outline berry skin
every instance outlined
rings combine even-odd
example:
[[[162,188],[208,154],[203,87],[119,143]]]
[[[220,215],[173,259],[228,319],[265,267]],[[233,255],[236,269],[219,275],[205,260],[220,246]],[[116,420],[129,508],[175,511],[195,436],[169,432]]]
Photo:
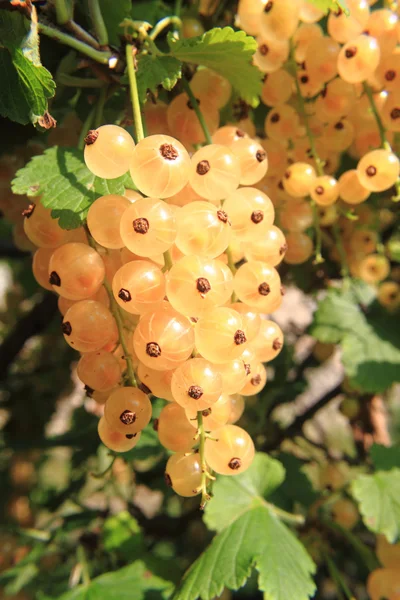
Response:
[[[222,377],[215,366],[203,358],[192,358],[176,369],[172,377],[171,384],[172,393],[175,401],[186,410],[197,411],[203,410],[213,405],[219,398],[222,392]]]
[[[146,102],[143,108],[143,115],[145,120],[148,136],[151,136],[159,134],[165,135],[169,133],[167,118],[167,111],[168,105],[158,99],[155,104],[152,102]]]
[[[257,52],[253,55],[253,62],[263,73],[271,73],[275,72],[281,68],[289,56],[289,45],[288,40],[274,39],[262,36],[260,36],[256,39],[258,46]]]
[[[326,85],[323,93],[318,96],[315,103],[315,112],[317,117],[324,122],[335,123],[345,116],[348,116],[356,101],[356,94],[353,85],[337,77]]]
[[[246,382],[247,370],[246,365],[241,357],[224,364],[217,365],[217,368],[222,378],[222,389],[224,394],[236,394],[242,389]]]
[[[400,163],[398,157],[393,153],[388,150],[382,149],[374,150],[365,155],[359,162],[357,168],[357,173],[361,184],[367,189],[373,192],[380,192],[388,189],[395,183],[399,176],[400,172]]]
[[[400,561],[400,543],[393,544],[389,543],[385,535],[378,535],[377,538],[376,553],[379,560],[383,567],[388,568],[398,568]]]
[[[319,38],[323,36],[323,32],[322,28],[318,25],[314,23],[302,23],[297,29],[293,36],[294,50],[294,55],[296,62],[301,63],[305,61],[307,49],[312,40]],[[307,2],[308,6],[311,5]]]
[[[378,66],[380,59],[380,49],[377,40],[373,37],[363,34],[346,43],[341,49],[338,58],[337,65],[339,74],[343,80],[353,84],[362,82],[369,78]]]
[[[249,187],[240,188],[226,198],[224,205],[224,209],[228,213],[234,235],[239,240],[243,242],[247,242],[262,238],[273,223],[275,214],[274,207],[269,197],[255,188]]]
[[[58,220],[51,217],[51,210],[45,208],[40,202],[32,203],[28,210],[32,210],[29,215],[25,216],[23,223],[24,231],[29,240],[36,246],[40,248],[56,248],[69,241],[72,234],[73,233],[59,227]]]
[[[282,104],[271,110],[268,114],[265,121],[265,132],[270,139],[281,143],[283,140],[296,138],[300,124],[299,115],[293,107],[287,104]]]
[[[177,216],[178,226],[177,236],[175,241],[176,245],[181,252],[186,255],[196,255],[210,259],[215,258],[223,253],[228,246],[230,241],[232,232],[229,217],[226,212],[215,207],[208,202],[198,201],[182,207]]]
[[[184,409],[175,402],[171,402],[164,407],[161,412],[159,417],[157,430],[160,443],[166,448],[174,452],[189,452],[195,444],[195,432],[187,417]]]
[[[244,329],[243,320],[240,314],[231,309],[223,307],[220,307],[209,310],[203,317],[200,318],[195,327],[195,342],[197,350],[205,359],[217,364],[230,362],[230,361],[240,357],[247,344],[247,337]]]
[[[250,349],[253,350],[258,360],[264,363],[275,359],[280,353],[283,347],[284,341],[284,337],[281,329],[278,324],[270,320],[262,319],[259,334],[250,344]]]
[[[350,500],[346,498],[340,498],[333,504],[332,508],[333,520],[344,528],[349,530],[353,529],[359,520],[360,516],[358,511],[354,503]]]
[[[241,314],[242,318],[243,326],[246,332],[247,341],[252,342],[258,335],[261,327],[262,319],[259,313],[255,310],[249,306],[241,302],[235,302],[237,303],[229,304],[229,308],[233,309]]]
[[[162,371],[152,369],[140,362],[137,369],[137,374],[140,380],[150,391],[152,395],[168,401],[174,401],[171,389],[171,381],[174,370]]]
[[[324,175],[316,178],[312,187],[310,191],[310,195],[313,200],[320,206],[329,206],[333,204],[337,201],[339,194],[339,188],[337,180],[335,178],[328,175]]]
[[[62,330],[65,340],[71,347],[80,352],[94,352],[99,350],[105,346],[115,336],[115,322],[109,310],[101,303],[91,300],[83,300],[72,305],[67,311],[63,319]]]
[[[177,367],[189,358],[194,346],[194,334],[193,327],[189,320],[166,304],[164,307],[153,312],[142,315],[133,335],[133,347],[140,361],[145,365],[156,370],[170,370]]]
[[[140,314],[160,308],[165,296],[165,278],[160,268],[152,262],[143,260],[135,260],[127,263],[120,268],[114,276],[112,283],[112,287],[115,300],[123,309],[132,314]]]
[[[241,396],[252,396],[257,394],[264,388],[267,381],[267,374],[266,370],[264,366],[261,362],[257,361],[252,361],[251,365],[250,372],[247,376],[247,380],[245,385],[240,391]]]
[[[306,51],[305,61],[308,75],[314,80],[322,83],[330,81],[334,78],[338,70],[337,63],[340,47],[338,43],[328,36],[323,36],[315,39],[310,42]]]
[[[54,251],[53,248],[40,248],[34,253],[33,257],[32,268],[33,274],[38,284],[45,289],[53,292],[53,286],[49,282],[49,263],[52,255]]]
[[[381,116],[382,116],[382,120],[387,129],[393,132],[400,132],[400,87],[396,92],[392,92],[387,98],[383,106]]]
[[[383,256],[376,254],[371,254],[362,260],[359,266],[359,277],[367,283],[375,284],[386,279],[390,272],[390,264],[387,258]]]
[[[202,474],[199,456],[197,453],[190,454],[189,456],[182,452],[178,452],[169,458],[166,466],[165,479],[167,483],[179,496],[186,497],[192,497],[200,494],[200,487],[202,479]]]
[[[289,166],[286,171],[282,180],[283,185],[286,191],[293,197],[303,197],[309,194],[315,183],[316,177],[315,171],[313,167],[306,163],[298,162]]]
[[[385,307],[389,310],[397,310],[400,306],[400,286],[398,282],[387,281],[389,282],[384,282],[379,286],[377,298],[381,305]]]
[[[173,208],[161,200],[154,198],[145,198],[138,200],[125,211],[121,219],[120,230],[121,237],[126,247],[132,252],[140,256],[147,257],[152,257],[163,253],[169,249],[175,241],[176,233],[176,221]]]
[[[130,165],[130,171],[132,178],[140,192],[149,197],[160,198],[166,198],[172,196],[182,190],[187,183],[189,178],[190,158],[188,152],[180,142],[172,137],[165,135],[154,135],[145,138],[137,144],[131,156]]]
[[[90,207],[87,218],[87,223],[91,234],[97,243],[106,248],[113,249],[118,249],[123,247],[124,243],[120,235],[120,223],[122,215],[131,203],[126,197],[115,195],[107,195],[96,200]]]
[[[353,39],[362,34],[364,29],[368,29],[367,25],[370,13],[368,2],[365,0],[348,0],[349,15],[342,11],[331,11],[328,20],[328,34],[339,43],[345,43]]]
[[[253,441],[247,432],[235,425],[226,425],[218,430],[218,440],[211,439],[207,439],[205,445],[205,456],[208,466],[217,473],[230,476],[237,475],[247,470],[254,458],[255,451]]]
[[[285,255],[284,262],[288,264],[301,264],[307,261],[313,255],[313,244],[311,239],[305,234],[301,232],[294,231],[287,234],[286,239],[288,247]]]
[[[167,116],[168,126],[173,136],[179,139],[184,146],[191,149],[196,144],[202,144],[206,142],[203,130],[187,95],[183,93],[175,97],[169,105],[167,109]],[[218,129],[220,117],[218,108],[204,95],[198,95],[197,100],[209,131],[211,135]]]
[[[338,183],[339,189],[339,197],[348,204],[352,204],[353,205],[362,203],[369,197],[371,192],[361,184],[357,169],[352,169],[343,173],[339,179]]]
[[[230,148],[239,161],[240,167],[240,185],[252,185],[258,182],[266,175],[268,167],[268,161],[267,154],[261,144],[249,138],[243,138],[231,144]]]
[[[119,384],[122,374],[121,366],[117,358],[112,353],[101,350],[91,353],[85,353],[78,362],[77,369],[77,375],[84,384],[95,391],[106,392],[110,390]]]
[[[248,134],[243,131],[232,125],[228,125],[221,127],[216,131],[212,137],[213,144],[229,146],[236,141],[245,137],[248,137]]]
[[[135,144],[130,134],[120,127],[115,125],[104,125],[90,132],[85,140],[84,158],[87,167],[96,176],[107,179],[113,179],[122,176],[128,171],[130,159],[135,147]]]
[[[232,87],[228,80],[211,69],[205,68],[199,68],[195,74],[191,81],[191,88],[195,96],[204,96],[219,109],[226,105],[230,98],[232,91]]]
[[[94,249],[84,244],[75,242],[66,244],[55,250],[50,259],[49,264],[49,280],[54,290],[62,296],[71,300],[83,300],[91,297],[98,292],[104,280],[105,274],[105,266],[99,254]]]
[[[271,267],[266,263],[259,261],[244,263],[237,271],[234,278],[234,289],[238,297],[243,303],[264,313],[268,313],[272,312],[277,299],[281,297],[281,281],[278,273],[275,268]]]
[[[271,39],[288,39],[292,37],[298,25],[300,13],[300,4],[299,0],[268,0],[261,15],[260,19],[261,30],[262,34]]]
[[[111,429],[126,434],[135,434],[140,432],[150,421],[152,413],[152,405],[147,395],[136,387],[123,387],[117,389],[110,394],[105,404],[104,415]]]
[[[217,401],[210,407],[202,411],[203,421],[205,431],[215,431],[227,424],[231,409],[230,395],[222,394]],[[197,411],[192,409],[186,409],[186,415],[191,425],[196,428],[198,427],[197,418]]]
[[[228,420],[228,424],[233,424],[237,422],[241,417],[244,411],[245,407],[245,401],[243,397],[238,394],[230,395],[230,403],[231,407],[230,414]]]
[[[204,34],[204,28],[202,24],[196,19],[187,17],[182,20],[182,34],[183,38],[187,39],[193,37],[195,37]]]
[[[98,434],[103,444],[112,451],[119,452],[127,452],[136,446],[140,439],[141,434],[139,433],[131,437],[130,433],[128,438],[125,434],[111,429],[104,416],[99,420],[98,429]]]
[[[267,74],[264,82],[261,94],[261,98],[264,104],[272,107],[287,102],[290,98],[292,94],[294,81],[292,76],[284,69],[278,69],[277,71]]]
[[[209,309],[227,302],[233,291],[233,277],[230,269],[222,261],[202,258],[194,256],[185,256],[173,265],[167,275],[167,298],[175,310],[189,317],[198,317],[202,315]]]
[[[222,145],[216,144],[212,144],[202,148],[195,153],[191,159],[190,178],[189,177],[190,184],[194,191],[202,197],[214,202],[219,201],[235,191],[239,184],[241,176],[241,166],[239,158],[235,155],[233,148],[229,149]]]
[[[371,573],[369,575],[367,581],[367,587],[368,597],[372,600],[380,600],[384,599],[393,600],[398,600],[400,596],[400,577],[398,567],[396,564],[396,568],[386,568],[376,569]]]
[[[287,246],[286,239],[282,231],[276,226],[272,225],[266,231],[262,238],[251,241],[245,248],[245,256],[247,261],[264,261],[274,267],[280,264],[284,258],[287,250]]]

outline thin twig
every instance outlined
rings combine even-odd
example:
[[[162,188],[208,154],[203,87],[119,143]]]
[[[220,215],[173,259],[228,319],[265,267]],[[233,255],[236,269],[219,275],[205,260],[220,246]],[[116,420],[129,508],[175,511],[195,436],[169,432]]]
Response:
[[[76,50],[81,53],[87,56],[95,61],[105,65],[109,65],[109,62],[113,55],[110,51],[100,51],[77,39],[51,26],[39,23],[38,26],[40,33]]]
[[[134,57],[136,53],[136,49],[132,44],[127,44],[126,49],[126,57],[128,74],[130,86],[130,91],[136,134],[137,142],[140,142],[144,137],[141,111],[136,76]]]
[[[188,82],[185,78],[182,78],[182,85],[185,91],[188,96],[192,106],[196,114],[202,128],[205,138],[207,144],[212,144],[212,139],[207,125],[196,98],[195,97]]]
[[[100,46],[108,46],[108,34],[106,26],[103,18],[98,0],[88,0],[88,4],[89,12],[93,26],[95,32]]]

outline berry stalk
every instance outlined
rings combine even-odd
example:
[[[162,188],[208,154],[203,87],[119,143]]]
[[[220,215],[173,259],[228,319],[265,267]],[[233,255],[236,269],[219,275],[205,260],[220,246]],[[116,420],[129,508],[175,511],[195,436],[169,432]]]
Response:
[[[324,552],[324,559],[331,577],[335,584],[337,588],[338,598],[350,600],[355,600],[355,599],[337,567],[330,557]]]
[[[111,59],[115,58],[110,51],[102,51],[98,50],[84,42],[81,41],[72,36],[65,33],[51,26],[40,23],[38,25],[40,33],[76,50],[77,51],[87,56],[98,63],[110,66]]]
[[[101,11],[100,6],[98,0],[88,0],[88,6],[91,19],[100,46],[108,46],[108,34]]]
[[[198,411],[197,416],[198,429],[199,443],[199,451],[201,470],[202,473],[200,489],[201,493],[201,501],[200,508],[203,510],[211,497],[207,490],[208,482],[210,475],[208,471],[208,467],[205,458],[205,446],[206,434],[203,421],[203,416],[202,411]]]
[[[144,135],[138,90],[136,76],[134,55],[136,54],[136,49],[132,44],[127,44],[126,49],[126,57],[128,74],[130,86],[130,92],[136,133],[137,143],[146,137]]]

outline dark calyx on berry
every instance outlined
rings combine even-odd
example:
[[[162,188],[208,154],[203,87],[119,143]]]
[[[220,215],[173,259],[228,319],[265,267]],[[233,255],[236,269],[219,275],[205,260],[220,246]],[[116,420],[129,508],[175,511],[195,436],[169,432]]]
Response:
[[[233,470],[236,470],[240,469],[242,463],[240,458],[233,457],[228,464],[229,468]]]
[[[153,430],[157,432],[159,427],[159,419],[154,419],[153,424]]]
[[[258,150],[256,153],[256,157],[257,161],[261,163],[262,162],[266,159],[266,152],[263,150]]]
[[[346,58],[353,58],[357,53],[357,47],[355,46],[353,46],[346,49],[345,54]]]
[[[178,158],[179,154],[175,147],[171,144],[165,143],[160,146],[159,150],[162,157],[168,160],[175,160]]]
[[[124,302],[130,302],[132,298],[130,292],[127,290],[123,288],[122,287],[118,293],[118,297]]]
[[[203,175],[207,174],[210,170],[210,165],[209,161],[205,160],[201,160],[197,165],[196,170],[197,174],[202,175]]]
[[[280,118],[280,115],[278,113],[274,113],[271,117],[270,121],[272,122],[270,123],[275,123],[279,122]]]
[[[302,75],[300,78],[300,82],[303,84],[304,84],[308,83],[309,79],[310,78],[306,75]]]
[[[324,191],[324,190],[323,186],[317,186],[315,189],[315,193],[318,195],[323,195]]]
[[[172,481],[170,475],[167,473],[165,473],[164,476],[165,482],[168,487],[172,487]]]
[[[206,278],[201,277],[196,280],[196,288],[200,293],[203,296],[208,293],[211,289],[211,286],[209,282]]]
[[[273,2],[272,0],[268,0],[268,1],[265,6],[264,11],[266,13],[270,12],[270,11],[273,7]]]
[[[234,335],[234,341],[236,345],[240,345],[245,343],[247,340],[247,339],[244,332],[241,330],[237,330]]]
[[[267,296],[270,292],[271,290],[269,285],[267,282],[263,282],[258,286],[258,290],[259,294],[263,296]]]
[[[87,396],[92,397],[93,393],[94,393],[94,389],[90,387],[87,385],[85,385],[84,388],[85,392]]]
[[[251,365],[248,363],[244,363],[244,368],[247,376],[248,375],[251,373]]]
[[[125,437],[130,440],[131,439],[132,439],[137,436],[136,432],[135,434],[126,434]]]
[[[395,120],[399,118],[400,118],[400,108],[397,107],[393,109],[390,114],[391,119]]]
[[[264,215],[263,211],[259,210],[255,210],[257,211],[253,211],[251,215],[251,220],[254,224],[258,224],[263,221],[264,217]]]
[[[90,130],[84,139],[84,141],[86,145],[90,145],[94,144],[97,139],[99,135],[99,134],[98,130]]]
[[[23,210],[21,214],[22,214],[23,217],[30,218],[32,215],[35,209],[36,205],[35,203],[30,203],[27,208]]]
[[[287,243],[285,243],[280,247],[279,252],[279,253],[281,256],[286,253],[286,252],[288,248],[288,247]]]
[[[336,130],[340,130],[344,129],[344,126],[343,122],[339,121],[340,122],[337,122],[334,126]]]
[[[59,286],[57,287],[61,286],[61,281],[60,277],[56,271],[52,271],[50,274],[49,279],[49,283],[52,285]]]
[[[224,223],[229,223],[230,225],[229,221],[228,216],[226,212],[222,210],[218,210],[217,213],[217,215],[218,219]]]
[[[393,81],[396,77],[396,71],[391,69],[385,73],[385,79],[388,81]]]
[[[376,175],[377,171],[376,167],[372,165],[370,165],[366,170],[366,174],[370,177],[372,177]]]
[[[281,296],[284,296],[286,292],[285,287],[283,286],[280,287]]]
[[[273,350],[278,350],[282,348],[282,342],[277,338],[276,337],[273,341],[272,346]]]
[[[260,54],[264,56],[268,54],[269,50],[269,48],[267,44],[261,44],[258,49],[260,53]]]
[[[156,343],[155,342],[151,342],[146,344],[146,352],[150,357],[154,357],[155,358],[160,356],[161,354],[161,350],[160,346]]]
[[[70,322],[68,321],[62,323],[62,330],[63,334],[68,336],[71,335],[72,331],[72,327]]]
[[[261,382],[261,376],[260,374],[256,374],[252,379],[251,377],[251,384],[254,386],[256,386],[260,384]]]
[[[201,398],[203,394],[204,393],[202,388],[200,386],[194,385],[192,386],[190,386],[187,392],[190,398],[197,400]]]
[[[149,228],[149,223],[147,219],[145,218],[138,218],[133,221],[133,228],[136,233],[141,234],[145,234],[148,232]]]
[[[123,411],[120,416],[119,418],[122,423],[126,425],[130,425],[134,423],[136,420],[136,413],[133,412],[127,409],[128,410]]]
[[[147,395],[153,394],[150,388],[148,388],[148,386],[143,383],[140,383],[140,385],[138,387],[141,391]]]
[[[235,133],[236,137],[242,138],[246,136],[245,132],[240,129],[237,129]]]
[[[202,415],[203,417],[207,417],[212,414],[212,409],[210,408],[208,408],[202,411]]]

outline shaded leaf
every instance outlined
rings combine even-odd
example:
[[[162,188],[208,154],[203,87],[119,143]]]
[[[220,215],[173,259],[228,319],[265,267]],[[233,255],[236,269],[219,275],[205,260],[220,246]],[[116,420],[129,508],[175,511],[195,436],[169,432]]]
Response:
[[[131,0],[118,0],[117,2],[114,0],[99,0],[100,9],[105,23],[109,38],[109,43],[119,46],[120,42],[120,37],[123,33],[123,29],[120,27],[120,23],[126,18],[130,18],[132,5]]]
[[[147,90],[154,92],[160,84],[168,91],[172,89],[181,76],[181,62],[175,58],[168,56],[158,56],[143,54],[138,58],[138,64],[137,81],[140,101],[145,102]]]
[[[392,543],[399,537],[400,531],[400,469],[393,469],[389,471],[379,471],[372,475],[362,475],[353,481],[351,487],[353,496],[359,502],[359,509],[365,524],[372,532],[386,535],[387,539]]]
[[[329,10],[336,11],[340,8],[348,14],[348,8],[346,0],[307,0],[313,5],[327,13]]]
[[[400,446],[396,446],[388,447],[381,445],[377,444],[373,444],[370,450],[370,456],[373,462],[374,466],[376,470],[384,470],[382,471],[390,470],[393,468],[400,468]]]
[[[326,343],[340,343],[342,350],[342,361],[347,375],[352,386],[366,392],[372,393],[384,391],[394,383],[400,381],[400,333],[397,316],[391,315],[374,300],[374,296],[369,286],[358,284],[349,291],[344,293],[337,290],[331,289],[320,303],[310,330],[311,334],[320,341]]]

